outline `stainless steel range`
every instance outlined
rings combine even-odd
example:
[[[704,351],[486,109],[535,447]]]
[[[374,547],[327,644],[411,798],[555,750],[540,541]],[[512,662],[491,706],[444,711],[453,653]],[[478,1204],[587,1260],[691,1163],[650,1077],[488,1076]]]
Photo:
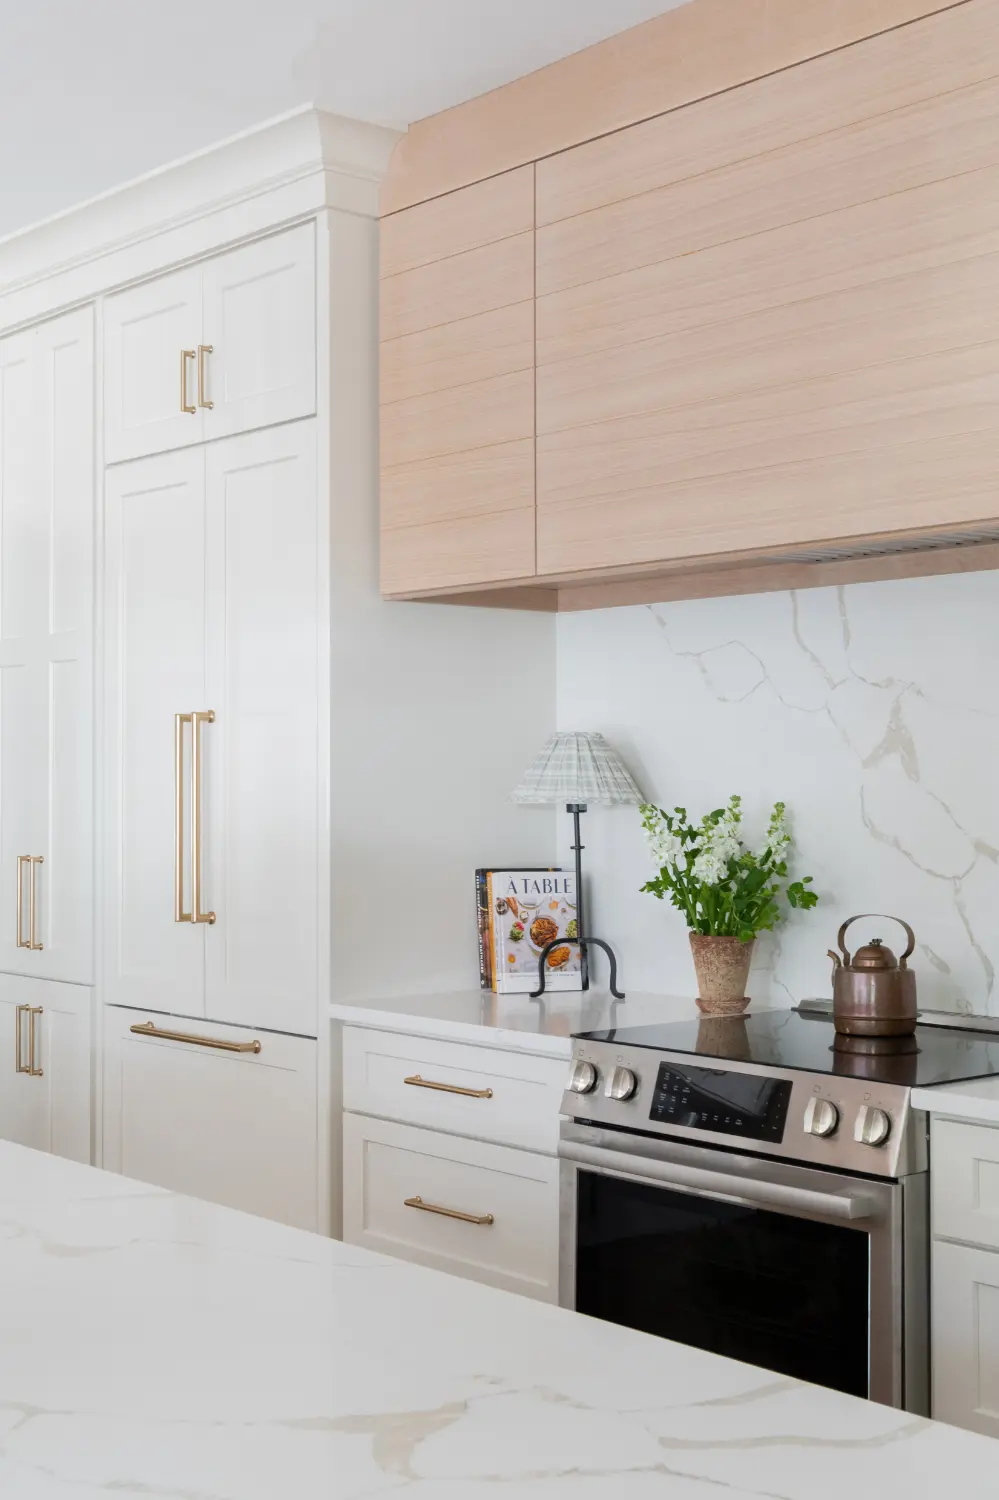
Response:
[[[912,1087],[999,1074],[999,1041],[964,1031],[919,1026],[914,1036],[890,1042],[839,1037],[828,1019],[781,1011],[583,1034],[575,1039],[561,1127],[561,1301],[569,1307],[819,1384],[921,1413],[928,1406],[928,1157],[926,1118],[909,1104]]]

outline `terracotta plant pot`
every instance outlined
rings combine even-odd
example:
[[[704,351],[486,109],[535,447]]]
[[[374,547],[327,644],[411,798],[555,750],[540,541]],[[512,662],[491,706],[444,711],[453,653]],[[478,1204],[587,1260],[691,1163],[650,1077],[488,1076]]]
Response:
[[[724,936],[708,936],[690,932],[689,937],[698,985],[697,1007],[706,1015],[737,1015],[746,1009],[750,1002],[745,993],[756,940],[745,942],[736,937]]]

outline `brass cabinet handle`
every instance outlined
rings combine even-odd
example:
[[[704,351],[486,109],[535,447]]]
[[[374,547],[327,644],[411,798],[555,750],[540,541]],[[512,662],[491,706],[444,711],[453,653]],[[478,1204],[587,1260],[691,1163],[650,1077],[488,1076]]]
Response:
[[[191,887],[192,922],[214,924],[217,916],[214,911],[201,911],[201,864],[202,860],[201,837],[201,748],[200,727],[202,723],[215,723],[214,711],[195,711],[191,716],[192,728],[191,818],[192,864]]]
[[[475,1225],[490,1226],[494,1224],[494,1214],[476,1215],[424,1202],[420,1196],[404,1199],[404,1206],[415,1208],[427,1212],[455,1219]]]
[[[184,811],[183,784],[183,725],[192,722],[192,714],[177,713],[174,717],[175,818],[174,871],[175,922],[191,922],[192,913],[183,909],[183,878],[184,842],[183,833]]]
[[[423,1080],[420,1075],[413,1075],[404,1078],[404,1084],[413,1086],[456,1094],[468,1097],[485,1099],[494,1097],[492,1088],[480,1089],[473,1089],[440,1082]]]
[[[16,1006],[15,1059],[15,1071],[35,1077],[44,1077],[42,1068],[36,1065],[35,1049],[36,1045],[36,1017],[43,1014],[43,1008],[23,1004]],[[22,1017],[26,1014],[29,1020],[28,1059],[27,1066],[23,1062],[23,1036]]]
[[[197,404],[201,407],[210,410],[214,408],[214,402],[205,396],[206,378],[205,357],[214,352],[213,346],[201,344],[198,348],[198,366],[197,370],[198,382],[198,399]]]
[[[188,404],[187,397],[187,363],[196,359],[196,350],[181,349],[180,358],[180,407],[182,412],[189,414],[196,414],[197,408],[195,404]]]
[[[36,867],[45,861],[43,856],[28,856],[30,869],[29,880],[29,935],[28,948],[34,951],[42,951],[44,945],[37,940],[36,929]]]
[[[257,1039],[245,1042],[236,1042],[159,1028],[152,1021],[133,1025],[129,1029],[134,1034],[185,1043],[230,1052],[260,1054],[263,1044]]]
[[[18,855],[17,861],[16,904],[16,947],[40,952],[44,947],[36,938],[36,866],[44,862],[44,856]],[[23,934],[23,871],[26,864],[29,868],[28,924],[29,930],[27,939]]]

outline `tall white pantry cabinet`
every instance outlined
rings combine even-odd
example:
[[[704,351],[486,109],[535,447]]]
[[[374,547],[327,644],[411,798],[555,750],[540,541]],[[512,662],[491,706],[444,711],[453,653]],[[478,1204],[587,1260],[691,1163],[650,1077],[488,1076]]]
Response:
[[[396,133],[305,109],[0,243],[0,1136],[316,1230],[331,1225],[329,1100],[331,504],[374,476],[378,188]],[[337,707],[347,722],[364,704],[345,702]]]

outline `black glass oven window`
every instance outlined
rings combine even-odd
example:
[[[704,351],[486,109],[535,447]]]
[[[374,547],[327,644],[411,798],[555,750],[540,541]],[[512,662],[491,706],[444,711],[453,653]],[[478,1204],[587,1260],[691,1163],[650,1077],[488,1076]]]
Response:
[[[864,1231],[721,1202],[582,1171],[578,1171],[576,1307],[584,1313],[860,1397],[868,1396],[868,1323],[869,1239]]]
[[[652,1121],[775,1143],[782,1142],[792,1087],[791,1081],[726,1070],[661,1063],[649,1117]]]

